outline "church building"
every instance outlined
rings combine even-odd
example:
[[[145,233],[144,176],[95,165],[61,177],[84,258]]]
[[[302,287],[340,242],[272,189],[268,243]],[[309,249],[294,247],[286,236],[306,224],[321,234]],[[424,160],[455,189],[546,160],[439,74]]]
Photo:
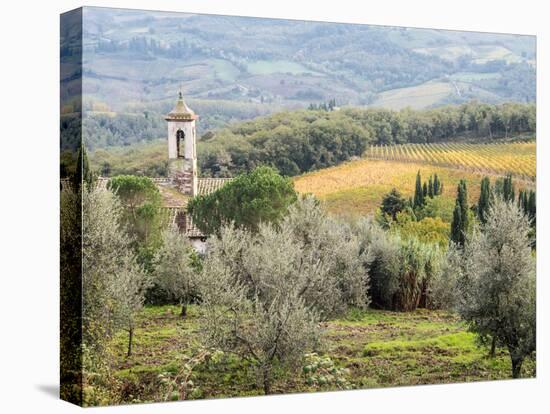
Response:
[[[218,190],[232,178],[199,178],[196,142],[196,122],[199,117],[185,104],[181,91],[175,106],[165,117],[167,124],[167,131],[169,170],[169,177],[158,178],[151,177],[152,181],[156,184],[163,198],[163,208],[168,211],[169,225],[174,225],[182,232],[186,234],[194,248],[200,253],[204,253],[206,249],[206,240],[208,235],[204,234],[194,225],[191,217],[187,211],[187,203],[193,197],[208,194]],[[106,189],[109,178],[105,177],[98,177],[96,184],[99,189]],[[62,178],[61,183],[61,190],[68,189],[72,186],[68,178]],[[170,197],[176,192],[179,197]]]
[[[220,188],[231,179],[227,178],[199,178],[198,173],[196,142],[196,122],[199,117],[185,104],[181,91],[176,106],[165,117],[167,124],[168,153],[170,176],[167,184],[171,186],[184,195],[191,197],[208,194]],[[206,248],[206,236],[194,225],[190,216],[187,212],[187,202],[165,207],[171,211],[171,223],[176,225],[179,229],[187,235],[195,249],[200,253],[204,253]]]

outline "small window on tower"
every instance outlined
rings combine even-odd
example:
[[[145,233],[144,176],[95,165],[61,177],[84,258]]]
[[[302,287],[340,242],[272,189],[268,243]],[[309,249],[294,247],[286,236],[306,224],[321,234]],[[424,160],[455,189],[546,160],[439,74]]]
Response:
[[[185,136],[184,132],[180,129],[178,129],[176,133],[177,149],[177,154],[178,158],[184,158],[184,140]]]

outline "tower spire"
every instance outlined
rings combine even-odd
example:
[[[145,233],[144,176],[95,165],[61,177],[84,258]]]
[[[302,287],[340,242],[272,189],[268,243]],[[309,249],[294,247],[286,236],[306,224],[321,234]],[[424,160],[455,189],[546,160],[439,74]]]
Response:
[[[170,161],[170,176],[173,182],[182,193],[194,196],[197,192],[197,168],[196,145],[196,137],[195,122],[198,117],[185,103],[181,88],[178,93],[178,100],[173,110],[165,116],[168,126],[168,157]]]
[[[194,112],[194,111],[189,108],[183,99],[183,95],[181,89],[178,93],[178,100],[174,109],[165,116],[165,120],[184,120],[191,121],[197,119],[198,117]]]

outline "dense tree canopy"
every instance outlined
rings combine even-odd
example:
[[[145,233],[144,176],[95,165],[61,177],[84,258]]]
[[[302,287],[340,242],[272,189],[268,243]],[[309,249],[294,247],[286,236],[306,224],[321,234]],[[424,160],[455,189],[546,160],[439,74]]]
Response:
[[[138,253],[143,264],[149,269],[152,256],[161,243],[161,229],[162,223],[160,211],[161,199],[158,188],[150,178],[127,175],[113,177],[106,186],[118,196],[124,209],[124,223],[134,247]]]
[[[399,191],[394,188],[387,194],[386,194],[382,200],[382,203],[380,208],[382,213],[386,214],[394,220],[398,219],[397,218],[397,214],[403,210],[406,206],[406,201]]]
[[[318,110],[283,112],[237,124],[217,132],[212,139],[200,144],[199,155],[200,166],[204,174],[216,176],[230,176],[237,172],[251,170],[257,165],[266,164],[276,167],[283,175],[293,175],[337,164],[354,156],[361,156],[368,144],[419,143],[443,142],[460,138],[474,139],[502,139],[524,133],[534,133],[536,128],[535,106],[528,104],[511,104],[494,105],[471,103],[458,106],[450,106],[436,109],[415,111],[408,109],[397,111],[382,109],[371,109],[349,108],[330,112]]]
[[[232,177],[265,164],[274,167],[283,175],[292,176],[337,164],[363,155],[368,145],[377,144],[445,142],[460,139],[476,141],[498,140],[525,134],[534,135],[536,128],[535,106],[530,104],[514,104],[491,105],[472,102],[458,106],[450,106],[436,109],[395,111],[375,108],[345,108],[336,111],[310,110],[286,111],[230,125],[218,130],[208,131],[198,141],[199,164],[202,176]],[[111,145],[119,145],[113,149],[96,149],[92,156],[93,167],[104,175],[127,174],[162,176],[168,173],[164,141],[141,145],[136,153],[133,147],[124,147],[127,143],[116,140]],[[164,127],[151,136],[150,141],[166,136]],[[117,118],[109,118],[108,123],[127,122]],[[135,133],[129,128],[125,136],[134,137]],[[97,131],[89,131],[95,137],[101,133]]]
[[[262,222],[277,222],[283,217],[289,205],[295,201],[297,196],[292,183],[289,179],[281,176],[273,169],[269,167],[259,167],[250,173],[243,174],[226,184],[220,189],[210,194],[197,196],[188,203],[188,211],[192,216],[195,224],[207,235],[216,234],[222,226],[232,223],[236,226],[255,231]]]

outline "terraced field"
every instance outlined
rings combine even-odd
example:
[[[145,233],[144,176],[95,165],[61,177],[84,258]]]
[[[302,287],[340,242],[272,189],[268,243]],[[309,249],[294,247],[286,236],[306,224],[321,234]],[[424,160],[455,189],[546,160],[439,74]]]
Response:
[[[370,146],[366,154],[367,159],[421,163],[465,170],[485,174],[503,175],[509,173],[522,180],[534,181],[536,174],[536,147],[534,142],[486,144],[452,143],[422,144],[413,144]]]

